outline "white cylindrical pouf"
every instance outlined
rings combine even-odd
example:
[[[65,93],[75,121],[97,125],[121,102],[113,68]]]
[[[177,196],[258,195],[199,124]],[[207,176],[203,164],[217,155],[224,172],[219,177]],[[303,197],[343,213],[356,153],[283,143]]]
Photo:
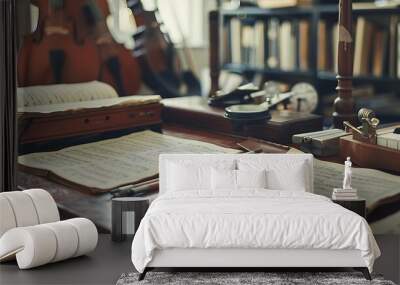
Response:
[[[4,192],[0,194],[9,201],[14,213],[17,227],[23,227],[35,225],[39,223],[37,212],[32,200],[29,195],[21,191],[13,191],[9,192]]]
[[[60,218],[56,203],[51,195],[46,191],[42,189],[29,189],[22,192],[29,195],[33,202],[36,209],[37,215],[38,215],[39,223],[40,224],[55,222],[60,220]]]
[[[55,262],[73,257],[78,249],[78,243],[79,241],[78,234],[73,226],[69,223],[65,221],[56,222],[41,225],[48,228],[52,230],[56,236],[57,244],[57,249],[56,254],[51,262]]]
[[[8,230],[0,239],[0,261],[4,261],[16,258],[20,269],[27,269],[62,260],[86,254],[95,249],[98,239],[98,235],[96,227],[89,219],[82,218],[73,219],[46,224],[24,227],[19,227]]]
[[[13,210],[10,203],[7,198],[6,198],[0,194],[0,238],[6,232],[11,229],[16,227],[17,226]]]
[[[87,253],[95,249],[98,241],[98,235],[96,227],[90,220],[83,218],[77,218],[64,221],[59,221],[59,213],[55,202],[51,195],[46,191],[42,189],[29,189],[31,190],[6,192],[0,193],[0,262],[10,260],[16,258],[20,269],[26,269],[82,255]]]
[[[5,233],[0,240],[0,258],[12,254],[16,253],[17,262],[20,269],[27,269],[49,263],[53,260],[57,250],[57,244],[56,237],[52,230],[40,225],[35,226],[14,228]]]
[[[78,234],[79,241],[78,248],[74,256],[75,257],[85,254],[95,249],[97,245],[98,239],[98,233],[94,223],[87,219],[83,218],[75,218],[64,221],[74,226]]]

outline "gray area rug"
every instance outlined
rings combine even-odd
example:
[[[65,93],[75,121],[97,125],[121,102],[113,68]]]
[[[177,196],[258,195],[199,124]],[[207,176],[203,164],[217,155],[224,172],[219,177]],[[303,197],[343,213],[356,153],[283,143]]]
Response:
[[[260,284],[275,285],[279,284],[286,285],[309,284],[344,285],[350,284],[387,285],[396,285],[393,282],[385,280],[380,276],[373,275],[373,281],[366,280],[360,272],[320,272],[316,273],[312,272],[148,272],[144,280],[138,281],[138,273],[133,273],[123,274],[118,280],[116,285],[137,285],[155,284],[159,285],[168,284],[175,285],[194,284],[233,285]]]

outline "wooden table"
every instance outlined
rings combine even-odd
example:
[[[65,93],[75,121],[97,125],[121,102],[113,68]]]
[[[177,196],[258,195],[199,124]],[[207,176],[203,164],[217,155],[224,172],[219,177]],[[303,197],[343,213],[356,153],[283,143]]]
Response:
[[[99,195],[91,195],[70,187],[50,181],[45,178],[26,173],[19,171],[17,174],[18,185],[23,189],[32,188],[43,188],[50,192],[57,203],[63,218],[69,218],[78,216],[90,219],[96,224],[100,232],[107,233],[111,232],[111,201],[112,195],[108,193]],[[208,131],[208,130],[185,127],[181,125],[168,124],[164,124],[163,129],[163,133],[167,135],[211,143],[224,147],[239,149],[237,143],[242,142],[245,138],[231,135]],[[400,194],[383,199],[380,204],[367,212],[367,220],[371,223],[398,211],[400,207]],[[323,160],[332,162],[343,163],[338,155],[333,157],[324,157]],[[152,201],[158,194],[154,194],[149,197]]]
[[[244,124],[235,123],[225,117],[223,108],[218,108],[209,106],[206,99],[198,96],[187,96],[189,97],[170,98],[162,100],[163,106],[162,116],[163,122],[172,123],[176,123],[180,125],[185,125],[190,128],[197,127],[216,132],[252,137],[283,144],[290,144],[292,140],[292,135],[304,132],[309,132],[322,130],[322,117],[318,115],[291,111],[286,110],[280,111],[273,110],[270,112],[271,118],[263,123],[252,124],[248,122]]]
[[[61,184],[48,180],[44,177],[36,176],[18,170],[17,177],[18,184],[21,189],[34,188],[42,188],[47,190],[54,198],[59,208],[63,218],[69,218],[78,216],[90,219],[96,224],[100,232],[107,233],[111,232],[111,201],[112,195],[108,193],[99,195],[91,195]],[[166,125],[162,127],[164,134],[188,139],[192,139],[216,144],[220,146],[238,149],[237,142],[242,142],[244,138],[210,132],[203,130],[191,129],[175,125]],[[155,197],[157,195],[153,195],[150,199]]]

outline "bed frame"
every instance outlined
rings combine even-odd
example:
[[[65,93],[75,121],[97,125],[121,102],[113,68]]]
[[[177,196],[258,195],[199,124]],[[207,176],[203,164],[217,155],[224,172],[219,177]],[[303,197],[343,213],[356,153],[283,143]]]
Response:
[[[341,250],[325,249],[265,249],[243,248],[208,248],[204,249],[196,248],[170,248],[155,250],[153,257],[143,272],[139,276],[139,280],[143,280],[147,272],[155,268],[227,268],[238,269],[238,271],[246,271],[246,269],[281,268],[353,268],[362,272],[366,279],[371,280],[371,276],[359,250],[353,250],[345,249]],[[160,154],[159,167],[160,193],[165,192],[168,178],[166,161],[186,159],[205,160],[209,163],[214,159],[221,159],[221,155],[187,154]],[[285,154],[285,159],[303,159],[306,163],[305,174],[308,178],[307,188],[306,191],[313,193],[313,156],[308,154],[298,155]],[[237,154],[227,154],[222,156],[225,159],[232,159],[236,158]],[[251,154],[240,154],[241,158],[254,156]],[[275,156],[270,154],[268,155],[271,157]]]
[[[172,248],[170,249],[156,250],[152,260],[145,269],[139,276],[139,280],[143,280],[147,272],[156,268],[236,268],[242,271],[252,268],[307,268],[328,268],[349,267],[362,272],[367,281],[372,279],[359,250],[341,250],[319,249],[239,249],[235,248],[217,249],[212,248],[208,249],[178,248]]]

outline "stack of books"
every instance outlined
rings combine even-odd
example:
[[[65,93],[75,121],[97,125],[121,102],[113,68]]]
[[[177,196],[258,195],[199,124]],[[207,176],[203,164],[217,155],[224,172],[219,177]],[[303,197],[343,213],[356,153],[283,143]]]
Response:
[[[373,76],[377,77],[386,76],[393,78],[400,78],[400,24],[398,15],[394,15],[386,18],[360,16],[355,19],[354,34],[354,55],[353,72],[354,76]],[[332,72],[337,73],[338,39],[338,22],[322,19],[318,23],[318,49],[317,66],[319,71]]]
[[[307,18],[283,19],[276,17],[269,17],[265,19],[246,17],[232,17],[224,24],[221,42],[223,64],[237,66],[241,66],[259,69],[267,69],[289,71],[308,71],[310,67],[313,23]],[[400,15],[392,15],[387,17],[359,16],[354,19],[354,57],[353,70],[354,76],[363,76],[400,78]],[[332,19],[321,18],[317,25],[317,70],[325,73],[337,73],[339,30],[338,22]],[[261,0],[272,4],[273,0]]]
[[[356,200],[358,199],[357,190],[353,188],[350,189],[334,188],[332,195],[332,199],[335,200]]]
[[[224,27],[223,32],[222,46],[223,52],[223,64],[242,65],[254,68],[260,68],[279,69],[287,71],[301,70],[305,71],[309,69],[309,53],[311,25],[310,21],[305,19],[284,20],[274,17],[267,20],[253,19],[244,19],[237,17],[232,17]]]

